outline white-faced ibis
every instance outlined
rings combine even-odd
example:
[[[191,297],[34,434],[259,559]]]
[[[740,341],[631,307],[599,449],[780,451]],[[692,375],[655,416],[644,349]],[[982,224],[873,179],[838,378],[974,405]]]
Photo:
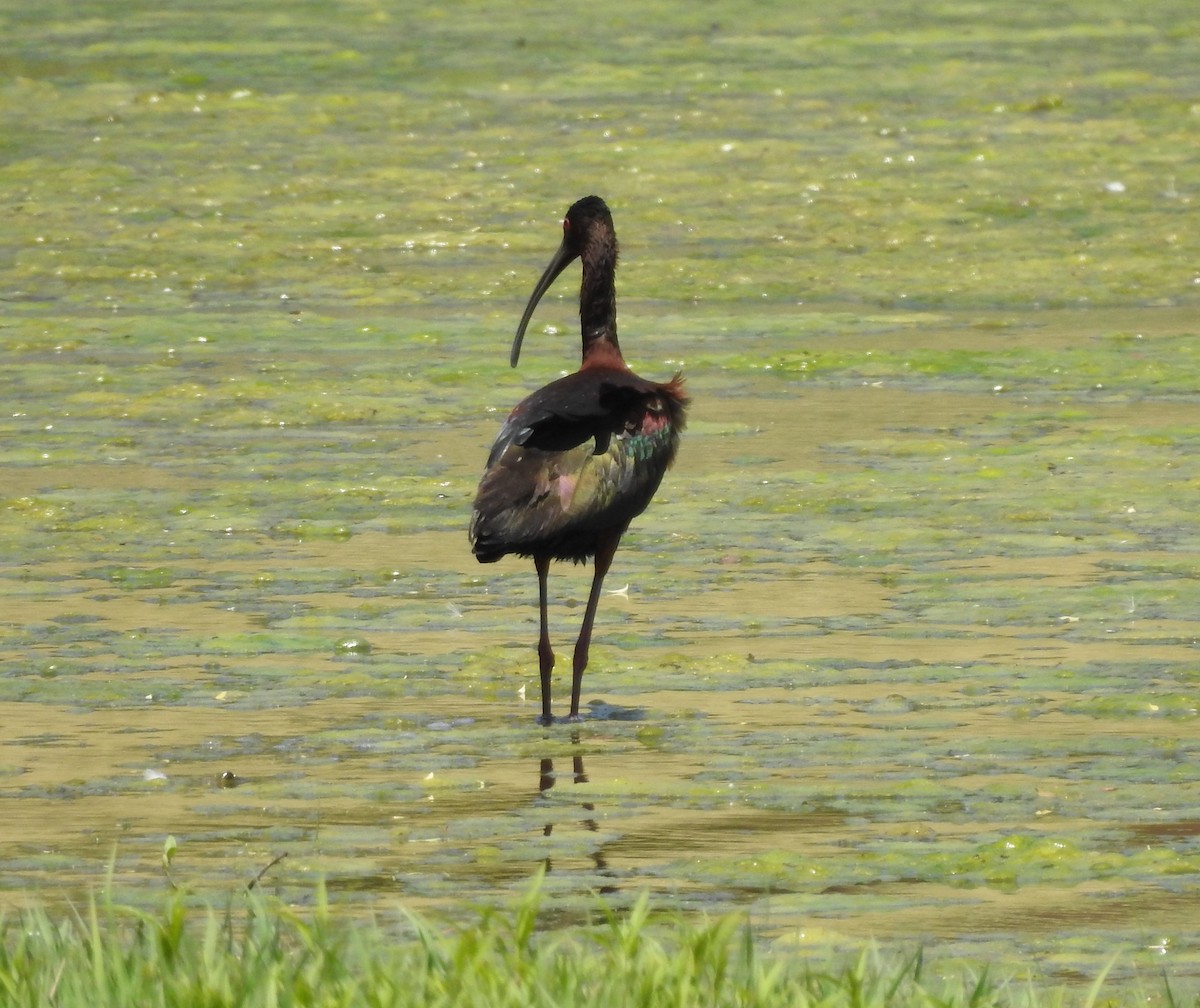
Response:
[[[563,220],[563,242],[536,284],[517,329],[509,361],[515,368],[526,328],[541,297],[563,270],[577,258],[581,260],[580,316],[582,331],[582,362],[579,370],[546,385],[520,402],[506,419],[491,450],[475,499],[470,529],[473,552],[480,562],[491,563],[510,553],[533,559],[539,582],[540,635],[538,646],[542,706],[541,723],[551,723],[551,673],[555,662],[547,624],[547,574],[551,560],[595,561],[594,577],[574,653],[570,719],[579,719],[580,694],[601,587],[621,538],[632,520],[646,508],[675,456],[688,402],[680,374],[662,384],[639,377],[625,364],[617,339],[615,282],[618,246],[610,210],[602,199],[589,195],[570,206]]]

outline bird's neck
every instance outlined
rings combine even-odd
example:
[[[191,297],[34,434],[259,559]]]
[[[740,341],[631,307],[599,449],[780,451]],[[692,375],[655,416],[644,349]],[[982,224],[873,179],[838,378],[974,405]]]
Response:
[[[628,370],[628,367],[624,361],[619,347],[616,342],[614,333],[613,338],[601,337],[595,337],[589,342],[585,335],[585,340],[581,366],[581,370],[586,370],[594,368]]]
[[[580,314],[582,338],[582,355],[584,360],[599,352],[607,356],[614,352],[617,358],[621,357],[617,334],[615,279],[617,251],[615,240],[587,250],[582,257],[582,277],[580,297]]]

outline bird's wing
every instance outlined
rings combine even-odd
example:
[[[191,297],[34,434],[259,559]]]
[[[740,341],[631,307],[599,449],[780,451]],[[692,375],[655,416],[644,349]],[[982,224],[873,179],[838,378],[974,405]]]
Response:
[[[476,502],[471,534],[478,552],[522,552],[522,544],[589,542],[588,535],[602,529],[621,529],[647,505],[674,453],[679,432],[658,385],[636,379],[631,381],[591,381],[583,388],[547,386],[518,406],[502,429],[493,448]],[[565,544],[554,548],[556,555],[572,556]]]
[[[647,390],[630,384],[606,381],[586,383],[564,379],[547,386],[518,405],[503,426],[493,446],[488,465],[493,465],[509,446],[514,444],[544,452],[566,452],[594,440],[593,454],[601,454],[607,450],[611,436],[622,428],[630,405]]]

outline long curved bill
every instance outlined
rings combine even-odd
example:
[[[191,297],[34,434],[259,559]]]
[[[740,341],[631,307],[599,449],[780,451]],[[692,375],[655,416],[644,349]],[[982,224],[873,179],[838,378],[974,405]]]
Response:
[[[539,301],[563,270],[576,258],[577,254],[564,239],[537,283],[531,295],[517,329],[510,356],[510,366],[516,368],[526,328]]]

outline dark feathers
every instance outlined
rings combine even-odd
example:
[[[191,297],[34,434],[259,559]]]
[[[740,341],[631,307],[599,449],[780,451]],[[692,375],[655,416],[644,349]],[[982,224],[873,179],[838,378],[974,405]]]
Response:
[[[622,531],[648,505],[676,451],[686,403],[679,379],[661,386],[626,371],[603,375],[589,369],[558,379],[518,405],[503,426],[492,449],[472,514],[471,537],[476,557],[487,563],[509,553],[579,561],[592,556],[597,533]]]

